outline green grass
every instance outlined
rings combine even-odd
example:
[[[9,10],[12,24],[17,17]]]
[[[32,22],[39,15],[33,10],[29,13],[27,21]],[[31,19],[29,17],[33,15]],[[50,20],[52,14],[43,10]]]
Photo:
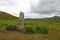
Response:
[[[60,30],[60,22],[52,21],[40,20],[34,21],[36,20],[25,20],[25,25],[29,25],[38,26],[45,26],[49,29],[53,29]]]

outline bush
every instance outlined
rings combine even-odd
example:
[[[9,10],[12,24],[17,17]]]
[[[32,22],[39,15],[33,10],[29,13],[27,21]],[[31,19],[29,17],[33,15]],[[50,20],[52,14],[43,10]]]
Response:
[[[17,27],[12,25],[8,25],[6,28],[6,30],[13,31],[13,30],[17,30]]]
[[[41,27],[36,27],[37,32],[44,34],[48,34],[48,30],[47,27],[43,26]]]
[[[36,31],[35,27],[34,27],[30,25],[24,28],[24,30],[25,33],[35,33]]]
[[[41,27],[37,26],[36,29],[36,30],[39,34],[41,31]]]
[[[41,26],[36,26],[28,25],[30,26],[27,26],[24,28],[24,32],[27,33],[37,33],[48,34],[48,30],[47,27],[43,26],[39,27]]]
[[[46,34],[48,34],[48,30],[47,27],[43,26],[42,28],[41,26],[41,33]]]

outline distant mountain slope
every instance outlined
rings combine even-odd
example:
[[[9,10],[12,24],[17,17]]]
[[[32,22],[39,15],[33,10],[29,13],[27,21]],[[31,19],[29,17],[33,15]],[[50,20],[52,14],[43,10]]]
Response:
[[[5,12],[0,11],[0,20],[4,19],[7,20],[5,19],[13,20],[11,19],[15,20],[16,19],[17,21],[18,17],[13,16]],[[46,21],[59,21],[60,23],[60,17],[58,16],[53,16],[55,17],[47,18],[37,19],[33,19],[35,20]],[[28,20],[34,20],[32,19],[25,19]]]
[[[47,18],[39,19],[42,21],[55,21],[60,22],[60,17],[58,16],[53,16],[55,17]]]
[[[59,16],[55,16],[53,17],[48,18],[44,18],[38,19],[39,18],[31,19],[25,19],[28,20],[32,20],[44,22],[42,21],[48,21],[53,22],[51,21],[60,22],[60,17]]]
[[[9,20],[14,19],[18,19],[18,18],[9,14],[5,12],[0,11],[0,19],[11,19]]]

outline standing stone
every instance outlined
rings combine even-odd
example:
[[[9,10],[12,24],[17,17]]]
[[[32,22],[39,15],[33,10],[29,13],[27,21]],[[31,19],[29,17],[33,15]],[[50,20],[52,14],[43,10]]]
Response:
[[[22,12],[20,12],[20,17],[19,15],[20,23],[20,31],[23,32],[24,30],[24,13]]]

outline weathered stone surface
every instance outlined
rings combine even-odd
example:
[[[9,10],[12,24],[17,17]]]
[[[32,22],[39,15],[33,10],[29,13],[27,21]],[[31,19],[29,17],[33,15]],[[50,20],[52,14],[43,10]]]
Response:
[[[23,32],[24,30],[24,13],[22,12],[20,12],[20,17],[19,15],[20,23],[20,31]]]

